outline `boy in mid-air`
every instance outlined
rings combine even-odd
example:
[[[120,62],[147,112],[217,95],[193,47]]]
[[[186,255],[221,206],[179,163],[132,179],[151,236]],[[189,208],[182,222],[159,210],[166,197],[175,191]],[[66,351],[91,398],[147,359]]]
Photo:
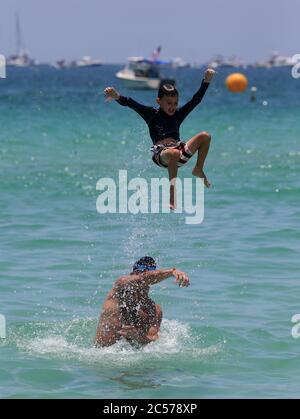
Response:
[[[191,100],[178,109],[178,101],[179,95],[177,89],[172,84],[165,84],[159,87],[157,102],[160,108],[156,108],[143,105],[130,98],[122,96],[112,87],[105,88],[104,92],[108,101],[114,99],[122,106],[127,106],[134,110],[144,119],[148,126],[151,138],[153,142],[152,153],[152,159],[158,166],[168,168],[170,183],[170,208],[175,209],[175,184],[178,168],[184,164],[198,151],[198,155],[195,167],[192,172],[194,176],[203,178],[205,186],[210,187],[210,183],[207,178],[203,170],[204,163],[209,149],[211,138],[210,134],[204,131],[197,134],[186,142],[180,141],[179,129],[181,124],[189,114],[201,101],[215,73],[214,69],[207,69],[203,80],[200,87]]]

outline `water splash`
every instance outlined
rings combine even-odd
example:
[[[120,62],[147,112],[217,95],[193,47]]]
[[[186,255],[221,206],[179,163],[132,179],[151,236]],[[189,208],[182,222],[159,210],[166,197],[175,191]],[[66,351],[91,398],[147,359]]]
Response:
[[[93,347],[92,342],[93,334],[95,330],[96,319],[73,319],[71,322],[52,325],[37,323],[31,323],[29,327],[17,329],[10,338],[11,343],[15,344],[19,350],[27,353],[32,356],[78,361],[90,364],[100,364],[104,366],[122,366],[137,365],[141,363],[153,360],[164,360],[183,355],[189,359],[209,356],[222,351],[222,345],[212,345],[206,348],[200,347],[198,337],[193,336],[193,331],[187,324],[181,323],[175,320],[163,320],[160,339],[143,347],[134,347],[124,340],[120,340],[116,344],[106,348],[97,348]]]

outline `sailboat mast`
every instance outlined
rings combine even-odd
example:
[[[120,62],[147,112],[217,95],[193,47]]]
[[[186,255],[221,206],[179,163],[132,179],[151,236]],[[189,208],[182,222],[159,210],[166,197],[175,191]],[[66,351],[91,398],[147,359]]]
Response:
[[[17,51],[17,55],[22,55],[24,48],[24,47],[22,39],[21,30],[20,24],[19,15],[20,14],[16,13],[16,35]]]

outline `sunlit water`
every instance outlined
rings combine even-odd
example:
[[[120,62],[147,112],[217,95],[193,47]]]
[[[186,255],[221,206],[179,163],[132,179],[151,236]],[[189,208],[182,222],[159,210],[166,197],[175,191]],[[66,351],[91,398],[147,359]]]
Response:
[[[292,316],[300,311],[299,263],[300,249],[299,241],[300,81],[291,78],[290,69],[246,70],[250,84],[258,87],[257,102],[249,102],[249,92],[242,95],[229,94],[222,85],[229,70],[220,70],[202,103],[181,126],[182,140],[202,130],[210,131],[213,141],[205,169],[214,187],[205,193],[205,217],[202,225],[185,225],[184,214],[98,214],[96,210],[96,181],[106,175],[118,180],[118,169],[127,169],[129,177],[141,176],[147,179],[166,174],[151,162],[149,150],[151,144],[143,121],[132,111],[113,103],[103,103],[102,88],[110,83],[120,87],[114,77],[117,67],[105,66],[97,69],[59,71],[46,68],[8,70],[7,80],[0,80],[0,210],[0,311],[7,319],[7,338],[0,341],[0,397],[186,398],[224,397],[299,397],[300,341],[291,337]],[[177,288],[171,278],[153,287],[151,295],[163,308],[164,316],[160,340],[138,350],[122,340],[110,348],[94,349],[92,344],[101,305],[114,280],[130,270],[133,262],[145,254],[155,257],[161,267],[177,267],[189,273],[191,284],[190,288]],[[203,70],[183,70],[176,73],[181,103],[190,98],[199,85]],[[155,92],[131,92],[121,89],[146,104],[154,104]],[[180,177],[190,176],[193,161],[180,170]]]

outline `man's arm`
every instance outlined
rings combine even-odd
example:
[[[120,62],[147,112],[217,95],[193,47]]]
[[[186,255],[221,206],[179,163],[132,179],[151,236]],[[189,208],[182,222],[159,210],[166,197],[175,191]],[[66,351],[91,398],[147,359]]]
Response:
[[[120,338],[119,333],[121,326],[119,319],[119,309],[117,303],[111,299],[109,293],[108,297],[104,303],[102,309],[98,323],[96,334],[94,341],[95,346],[104,347],[113,345]]]
[[[188,277],[184,272],[180,271],[175,268],[170,268],[172,269],[165,269],[154,271],[147,271],[141,274],[141,278],[143,282],[144,281],[146,285],[150,286],[160,282],[166,279],[171,276],[175,276],[175,282],[180,286],[187,286],[189,285],[189,281]]]
[[[180,286],[189,286],[189,278],[184,272],[180,271],[175,268],[169,269],[161,269],[154,271],[147,271],[140,274],[133,275],[119,278],[115,284],[115,288],[120,288],[124,286],[131,285],[141,285],[150,286],[158,283],[172,276],[174,276],[176,280],[175,282]]]
[[[209,70],[206,70],[204,79],[202,81],[201,85],[199,89],[192,98],[191,100],[184,105],[178,110],[179,116],[179,122],[182,123],[183,121],[188,115],[202,100],[207,90],[215,72],[215,71],[211,69],[207,69]]]
[[[159,334],[162,317],[162,311],[159,305],[156,305],[156,315],[154,320],[150,326],[146,333],[142,330],[132,325],[127,325],[123,326],[119,333],[122,336],[129,340],[135,341],[141,344],[145,344],[156,341],[159,337],[158,332]]]
[[[136,327],[132,325],[126,325],[119,331],[119,335],[125,338],[130,341],[136,342],[143,345],[156,341],[159,337],[159,335],[158,337],[159,327],[151,326],[146,334],[142,332]]]

